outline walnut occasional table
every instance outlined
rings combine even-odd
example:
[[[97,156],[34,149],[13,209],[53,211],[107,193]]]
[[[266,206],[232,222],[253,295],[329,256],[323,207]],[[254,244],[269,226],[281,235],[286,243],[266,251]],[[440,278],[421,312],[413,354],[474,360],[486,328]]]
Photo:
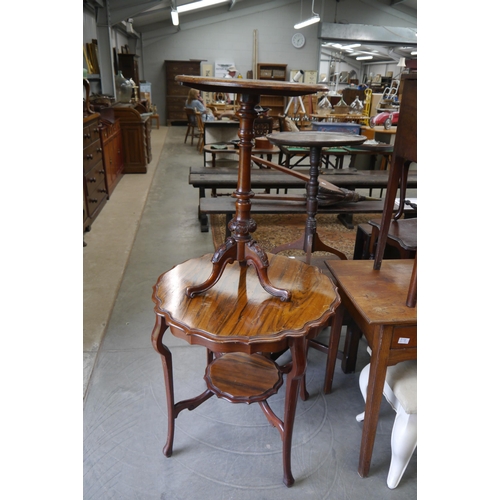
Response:
[[[268,277],[269,262],[265,253],[252,238],[250,233],[254,232],[256,228],[256,222],[250,217],[251,199],[254,194],[251,190],[251,161],[254,133],[254,121],[258,114],[254,107],[259,104],[261,95],[273,95],[294,97],[321,92],[327,92],[329,88],[325,85],[307,85],[298,83],[241,79],[221,79],[197,76],[177,75],[175,80],[185,86],[208,92],[231,92],[239,95],[239,108],[236,114],[239,118],[240,124],[238,135],[240,139],[239,148],[239,170],[237,188],[234,194],[235,200],[235,216],[228,225],[232,234],[221,247],[217,249],[212,259],[213,266],[211,274],[206,281],[199,285],[189,286],[186,290],[186,294],[191,297],[204,292],[213,286],[220,278],[226,265],[236,260],[241,264],[252,264],[255,268],[262,287],[270,294],[278,297],[283,301],[291,300],[291,291],[284,289],[279,289],[272,285]]]
[[[306,263],[311,263],[311,254],[315,251],[326,251],[335,254],[345,261],[347,256],[338,250],[328,246],[321,242],[316,230],[316,215],[318,208],[319,166],[321,159],[322,149],[343,146],[358,145],[366,142],[366,136],[334,132],[314,132],[305,131],[301,132],[288,132],[274,133],[267,136],[270,142],[279,146],[302,146],[310,148],[310,178],[306,186],[307,202],[307,216],[305,232],[301,238],[295,242],[282,245],[273,249],[273,254],[290,249],[302,249],[306,254]]]
[[[277,297],[271,296],[262,288],[255,268],[232,263],[228,265],[215,286],[202,295],[189,298],[184,290],[212,268],[210,254],[187,261],[162,274],[153,288],[153,301],[155,305],[156,323],[152,333],[152,345],[161,356],[165,380],[168,417],[167,441],[163,451],[168,458],[172,454],[175,420],[183,409],[193,410],[214,394],[233,403],[258,403],[271,424],[279,430],[283,443],[283,457],[284,483],[290,487],[294,482],[291,470],[291,443],[298,393],[301,386],[303,399],[307,398],[304,381],[308,340],[317,336],[323,328],[329,325],[341,300],[331,279],[317,268],[287,257],[270,255],[269,277],[276,285],[293,291],[291,301],[283,302]],[[171,351],[164,345],[163,338],[168,326],[173,335],[195,345],[207,347],[207,366],[205,374],[207,390],[193,398],[175,403]],[[283,382],[283,373],[287,374],[283,421],[279,419],[266,400],[278,391]],[[280,368],[266,353],[278,352],[290,348],[292,362]]]

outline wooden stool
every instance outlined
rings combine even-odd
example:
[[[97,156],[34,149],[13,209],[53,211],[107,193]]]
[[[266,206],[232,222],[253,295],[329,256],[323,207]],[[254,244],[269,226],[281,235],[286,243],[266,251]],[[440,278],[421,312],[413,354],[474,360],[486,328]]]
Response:
[[[150,120],[156,120],[156,128],[159,129],[160,124],[159,120],[159,116],[158,114],[154,114],[150,116]]]

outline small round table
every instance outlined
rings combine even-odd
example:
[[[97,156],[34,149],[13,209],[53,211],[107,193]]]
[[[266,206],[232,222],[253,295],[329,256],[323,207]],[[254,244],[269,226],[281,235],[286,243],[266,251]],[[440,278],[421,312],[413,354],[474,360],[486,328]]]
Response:
[[[220,278],[227,263],[231,263],[236,260],[242,264],[250,263],[255,267],[262,287],[270,294],[278,297],[283,301],[291,300],[291,291],[274,287],[268,277],[268,271],[269,263],[265,253],[252,238],[250,234],[256,230],[256,222],[250,217],[251,199],[254,194],[251,190],[251,161],[254,133],[254,121],[258,114],[254,107],[259,104],[261,95],[287,96],[298,96],[328,91],[328,87],[322,84],[308,85],[297,83],[265,80],[235,79],[222,79],[198,76],[179,75],[174,79],[182,85],[204,91],[211,92],[238,93],[240,106],[237,112],[240,121],[239,138],[239,170],[237,187],[234,193],[235,200],[235,217],[228,223],[232,234],[220,248],[216,250],[212,260],[213,266],[212,271],[206,281],[199,285],[192,285],[186,289],[186,294],[191,297],[206,291],[213,286]]]
[[[302,249],[306,254],[306,263],[311,263],[311,254],[315,251],[326,251],[335,254],[345,261],[347,257],[340,251],[324,244],[320,239],[316,230],[316,215],[318,208],[318,196],[319,183],[318,179],[322,148],[358,145],[366,141],[366,136],[334,132],[315,132],[303,131],[301,132],[286,132],[274,133],[267,136],[268,140],[273,144],[285,146],[301,146],[310,148],[310,167],[309,180],[306,185],[307,203],[307,216],[305,232],[301,238],[295,242],[285,244],[273,249],[273,254],[288,249]]]
[[[283,444],[284,483],[290,487],[294,482],[291,467],[291,443],[299,386],[303,400],[307,398],[304,382],[308,340],[316,337],[324,327],[329,325],[340,303],[336,288],[331,279],[317,268],[287,257],[270,255],[269,277],[276,285],[293,291],[291,301],[285,302],[269,294],[261,287],[255,268],[234,263],[228,264],[217,284],[201,296],[190,298],[185,294],[185,288],[197,281],[199,276],[209,271],[212,265],[209,255],[187,261],[162,274],[153,288],[153,301],[155,305],[156,323],[152,333],[152,345],[161,356],[165,380],[168,417],[167,439],[163,452],[168,458],[172,454],[175,420],[183,409],[193,410],[214,394],[233,403],[258,403],[271,424],[279,430]],[[168,327],[173,335],[195,345],[207,347],[206,391],[196,397],[175,403],[171,352],[162,340]],[[278,391],[283,382],[283,373],[287,374],[283,421],[277,417],[266,400]],[[290,348],[292,360],[288,365],[278,367],[269,354],[280,352]]]

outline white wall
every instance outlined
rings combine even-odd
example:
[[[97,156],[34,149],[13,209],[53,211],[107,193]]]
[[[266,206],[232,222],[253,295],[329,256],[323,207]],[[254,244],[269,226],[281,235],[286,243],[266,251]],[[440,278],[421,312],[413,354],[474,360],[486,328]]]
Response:
[[[291,38],[296,30],[292,27],[300,19],[301,9],[300,1],[287,6],[211,24],[190,26],[182,23],[181,16],[181,31],[174,34],[168,34],[170,27],[164,30],[143,34],[144,68],[143,79],[151,82],[153,99],[158,108],[162,124],[165,124],[165,94],[166,90],[164,60],[206,59],[208,63],[213,65],[215,61],[225,59],[234,61],[241,74],[246,78],[246,72],[252,68],[253,31],[258,30],[258,62],[286,63],[289,69],[319,70],[319,54],[318,25],[313,25],[300,30],[306,37],[306,45],[301,49],[295,49],[291,43]],[[337,3],[337,22],[347,22],[353,24],[366,24],[408,27],[416,27],[416,20],[369,0],[351,0]],[[315,10],[320,13],[324,22],[334,22],[335,1],[325,0],[323,13],[318,8],[322,4],[317,0]],[[303,2],[303,18],[309,15],[310,2]]]
[[[252,69],[253,36],[254,29],[258,31],[258,62],[271,63],[287,63],[288,69],[319,70],[319,54],[318,25],[313,25],[300,30],[306,37],[306,45],[301,49],[295,49],[291,43],[291,38],[296,30],[292,27],[301,17],[301,1],[294,3],[259,12],[246,15],[240,12],[230,12],[231,19],[223,20],[209,24],[205,21],[183,23],[181,15],[181,31],[174,33],[171,25],[167,24],[164,29],[146,33],[142,36],[141,79],[151,82],[153,102],[157,105],[161,123],[165,124],[165,94],[166,90],[164,61],[170,59],[184,60],[189,59],[206,59],[208,63],[213,65],[216,60],[232,60],[245,78],[247,71]],[[389,7],[373,0],[343,0],[338,3],[333,0],[316,0],[315,11],[320,13],[322,21],[406,27],[416,27],[416,19]],[[302,18],[309,17],[310,1],[303,1]],[[335,19],[335,9],[337,5],[337,13]],[[118,48],[124,43],[119,42]]]

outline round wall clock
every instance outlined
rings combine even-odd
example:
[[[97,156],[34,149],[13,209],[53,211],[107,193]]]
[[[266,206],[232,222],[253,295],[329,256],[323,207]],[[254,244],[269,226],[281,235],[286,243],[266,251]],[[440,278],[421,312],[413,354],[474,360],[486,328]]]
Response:
[[[291,42],[292,40],[292,45],[296,48],[302,48],[305,44],[305,38],[303,34],[299,32],[296,32],[292,37]]]

